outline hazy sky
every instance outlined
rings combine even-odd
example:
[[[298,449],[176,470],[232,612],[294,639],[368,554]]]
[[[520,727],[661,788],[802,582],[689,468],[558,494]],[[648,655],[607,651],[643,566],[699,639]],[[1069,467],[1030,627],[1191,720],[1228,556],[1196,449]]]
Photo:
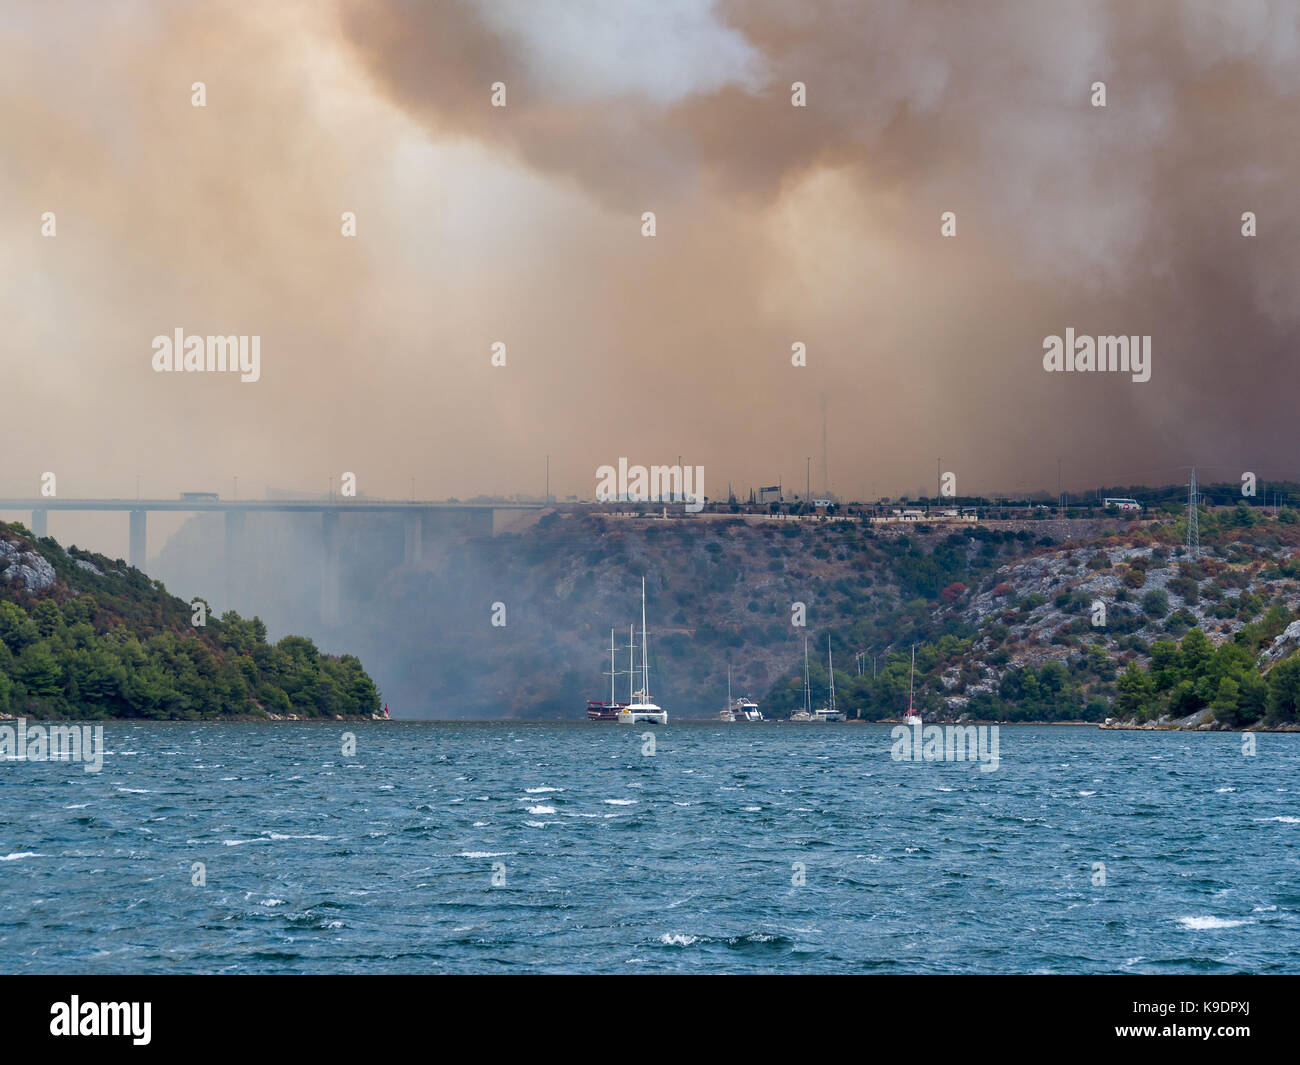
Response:
[[[1295,440],[1300,270],[1300,4],[1262,2],[983,3],[649,0],[566,2],[10,2],[0,8],[0,266],[4,274],[2,494],[35,495],[41,472],[56,471],[61,495],[130,495],[169,496],[183,490],[320,490],[349,470],[367,494],[423,497],[541,491],[548,451],[554,493],[591,495],[602,463],[683,461],[703,466],[709,495],[775,481],[802,487],[807,455],[820,488],[822,397],[828,406],[830,486],[844,494],[895,494],[933,485],[937,456],[965,494],[1055,485],[1058,456],[1070,487],[1179,480],[1181,464],[1199,462],[1207,478],[1300,476]],[[1043,338],[1066,331],[1152,335],[1152,379],[1043,372]],[[151,339],[181,327],[189,334],[260,335],[262,378],[153,372]],[[940,237],[942,212],[957,212],[957,236]],[[341,236],[341,212],[356,212],[357,237]],[[1257,213],[1258,236],[1242,237],[1242,211]],[[492,342],[507,343],[507,367],[490,365]],[[641,212],[656,212],[657,236],[641,236]],[[793,81],[807,84],[807,107],[791,107]],[[808,366],[791,366],[793,342],[807,344]],[[1107,107],[1091,106],[1093,82],[1106,82]],[[206,108],[191,106],[191,83],[205,82]],[[57,237],[41,236],[44,211],[56,213]],[[507,107],[490,106],[496,81],[506,83]]]

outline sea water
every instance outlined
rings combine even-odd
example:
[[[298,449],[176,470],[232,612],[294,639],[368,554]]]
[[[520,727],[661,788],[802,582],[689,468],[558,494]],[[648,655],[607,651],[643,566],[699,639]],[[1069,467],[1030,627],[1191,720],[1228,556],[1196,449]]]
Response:
[[[69,762],[8,759],[0,764],[0,971],[57,973],[512,972],[1222,973],[1300,972],[1300,734],[1257,735],[1252,754],[1237,733],[1108,732],[1074,727],[1003,726],[995,772],[970,761],[896,761],[888,725],[682,724],[654,727],[588,723],[106,723],[102,773]]]

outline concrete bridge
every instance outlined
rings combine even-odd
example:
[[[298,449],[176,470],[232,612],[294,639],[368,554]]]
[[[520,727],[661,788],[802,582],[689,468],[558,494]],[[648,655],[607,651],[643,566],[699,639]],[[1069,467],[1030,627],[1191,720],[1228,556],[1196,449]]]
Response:
[[[498,512],[505,518],[510,512],[543,510],[546,504],[499,502],[467,503],[440,501],[398,501],[352,497],[311,500],[226,500],[196,496],[176,499],[0,498],[0,512],[31,512],[31,531],[40,538],[47,535],[49,511],[125,511],[129,516],[129,563],[144,572],[147,558],[147,515],[151,512],[222,512],[225,516],[225,554],[228,591],[233,601],[239,589],[246,515],[253,513],[320,514],[325,563],[322,578],[322,611],[327,621],[337,621],[339,605],[339,517],[346,513],[383,513],[404,515],[404,563],[419,562],[425,528],[452,527],[470,536],[493,536],[498,529]]]

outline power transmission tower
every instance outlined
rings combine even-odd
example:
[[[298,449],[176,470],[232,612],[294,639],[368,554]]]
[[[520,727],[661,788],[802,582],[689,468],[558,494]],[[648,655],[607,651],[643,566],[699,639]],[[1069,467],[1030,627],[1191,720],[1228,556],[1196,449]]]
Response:
[[[822,429],[822,442],[823,452],[822,461],[823,495],[829,497],[828,449],[827,436],[827,405],[826,396],[823,392],[821,403],[823,424]]]
[[[1188,514],[1186,538],[1186,546],[1188,554],[1193,561],[1199,559],[1200,548],[1199,539],[1196,475],[1195,469],[1193,465],[1189,485]]]

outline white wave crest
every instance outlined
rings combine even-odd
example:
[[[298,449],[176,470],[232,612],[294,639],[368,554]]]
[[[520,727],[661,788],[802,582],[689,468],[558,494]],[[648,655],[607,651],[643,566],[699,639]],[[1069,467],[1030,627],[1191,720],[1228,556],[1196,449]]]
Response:
[[[1178,923],[1188,930],[1214,930],[1232,928],[1252,923],[1252,921],[1243,919],[1227,919],[1208,915],[1206,916],[1190,916],[1177,918]]]

